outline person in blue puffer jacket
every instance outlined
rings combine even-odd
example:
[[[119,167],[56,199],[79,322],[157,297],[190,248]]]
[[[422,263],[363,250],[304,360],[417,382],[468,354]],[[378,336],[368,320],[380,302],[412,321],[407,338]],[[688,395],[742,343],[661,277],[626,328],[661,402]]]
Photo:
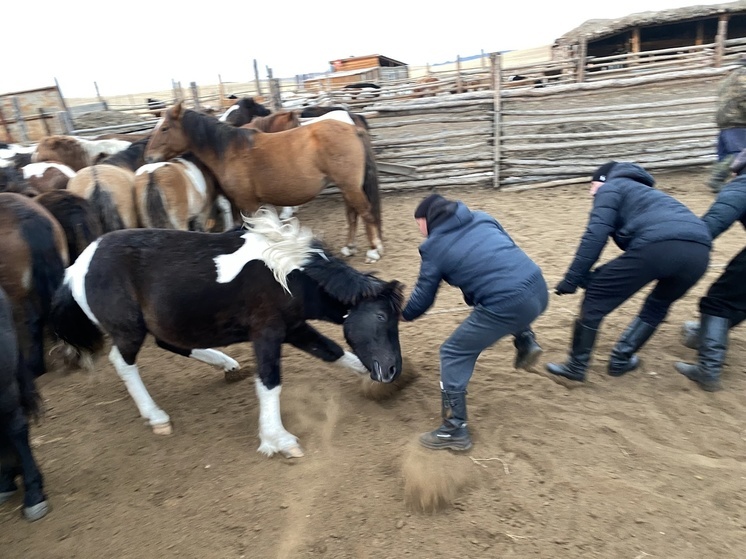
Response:
[[[463,202],[449,200],[438,194],[433,194],[424,199],[417,207],[414,215],[420,231],[427,239],[420,245],[421,265],[416,284],[402,313],[402,320],[411,321],[425,313],[434,303],[441,281],[461,289],[465,302],[473,308],[472,312],[440,347],[441,408],[443,422],[439,428],[420,437],[420,443],[427,448],[437,449],[468,450],[472,445],[467,426],[466,389],[480,353],[505,336],[512,333],[516,350],[515,367],[528,369],[535,363],[542,351],[530,326],[546,309],[548,302],[548,289],[540,268],[519,248],[498,221],[485,212],[470,210]]]
[[[728,346],[729,330],[743,322],[746,317],[746,248],[740,251],[727,265],[724,271],[709,288],[705,296],[699,302],[700,322],[688,322],[684,324],[685,346],[698,350],[698,362],[694,364],[679,362],[675,364],[675,368],[697,384],[702,389],[710,392],[722,389],[720,377]],[[730,169],[738,175],[721,190],[715,201],[702,218],[714,240],[738,221],[746,229],[746,148],[733,161]]]
[[[574,293],[578,287],[586,288],[579,317],[574,324],[569,360],[562,364],[548,363],[547,370],[553,375],[576,381],[584,381],[600,324],[605,317],[650,282],[657,281],[640,311],[613,348],[608,365],[608,373],[613,376],[620,376],[638,367],[639,359],[635,354],[649,339],[666,316],[671,305],[697,283],[707,269],[712,241],[711,235],[703,221],[676,199],[654,188],[655,181],[649,173],[636,164],[610,161],[596,170],[592,178],[590,193],[594,198],[588,224],[573,261],[564,277],[554,289],[557,295]],[[610,236],[622,251],[622,255],[591,271]]]

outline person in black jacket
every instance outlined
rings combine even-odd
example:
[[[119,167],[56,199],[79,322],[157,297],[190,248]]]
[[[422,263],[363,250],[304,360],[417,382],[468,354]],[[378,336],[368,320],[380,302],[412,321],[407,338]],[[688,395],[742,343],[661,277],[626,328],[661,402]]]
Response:
[[[722,390],[720,376],[728,345],[728,333],[730,329],[739,324],[746,318],[746,247],[730,261],[721,275],[709,288],[706,295],[699,301],[700,317],[700,324],[684,324],[685,345],[698,349],[698,364],[676,363],[675,368],[707,391]],[[746,148],[737,157],[731,167],[738,175],[721,190],[713,204],[702,218],[714,239],[727,230],[738,220],[746,229]]]
[[[434,302],[441,280],[461,289],[465,302],[474,308],[471,313],[440,347],[441,409],[443,422],[439,428],[420,437],[421,445],[433,449],[467,450],[473,445],[467,428],[466,390],[477,360],[482,351],[507,335],[512,334],[517,352],[514,365],[518,368],[530,368],[536,361],[542,351],[530,326],[548,305],[548,289],[540,269],[516,244],[497,220],[482,211],[471,211],[462,201],[452,201],[433,193],[417,206],[414,216],[421,232],[426,239],[419,248],[422,261],[417,282],[402,313],[402,320],[411,321],[422,315]]]
[[[607,315],[649,283],[657,280],[657,284],[647,297],[639,314],[626,329],[612,351],[607,372],[613,376],[621,376],[639,366],[639,359],[635,354],[649,339],[666,316],[671,305],[682,296],[700,279],[707,269],[711,245],[711,237],[704,223],[684,205],[672,197],[654,188],[654,178],[637,164],[610,161],[593,174],[590,191],[594,198],[588,224],[573,261],[565,276],[554,289],[557,295],[574,293],[579,286],[586,289],[579,316],[574,325],[569,359],[563,364],[548,363],[547,370],[552,374],[575,381],[584,381],[600,324]],[[609,236],[625,253],[591,272],[606,243]]]

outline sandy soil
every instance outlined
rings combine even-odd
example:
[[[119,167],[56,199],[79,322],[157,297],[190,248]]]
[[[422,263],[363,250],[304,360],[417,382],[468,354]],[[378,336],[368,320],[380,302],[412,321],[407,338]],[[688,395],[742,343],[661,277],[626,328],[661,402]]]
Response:
[[[391,398],[378,401],[365,396],[358,378],[288,348],[284,355],[283,416],[286,427],[300,438],[307,455],[301,459],[267,458],[257,453],[257,404],[252,380],[226,385],[221,372],[149,346],[140,355],[141,372],[153,396],[171,415],[176,430],[171,437],[155,437],[139,417],[123,385],[106,359],[98,361],[95,373],[52,371],[40,383],[48,413],[32,432],[36,454],[45,475],[52,512],[40,522],[31,525],[19,518],[20,497],[0,507],[0,555],[4,558],[267,558],[540,557],[634,559],[742,558],[746,556],[746,374],[746,329],[733,331],[723,393],[705,394],[672,369],[673,361],[695,357],[679,343],[679,324],[696,316],[697,300],[745,241],[742,229],[735,227],[717,241],[708,275],[680,302],[641,353],[642,369],[619,379],[604,372],[612,344],[638,310],[644,292],[613,313],[604,324],[586,386],[568,390],[540,374],[514,370],[512,341],[506,338],[482,355],[471,383],[469,400],[474,447],[467,456],[418,450],[415,436],[439,423],[437,347],[466,315],[459,291],[444,285],[432,313],[400,329],[410,383]],[[570,261],[586,222],[590,201],[584,186],[518,193],[474,190],[457,194],[461,199],[498,217],[526,252],[540,264],[550,286],[560,279]],[[383,202],[387,255],[374,269],[411,287],[417,275],[419,234],[410,215],[423,193],[388,194]],[[564,358],[580,294],[551,298],[549,309],[534,326],[547,360]],[[302,208],[300,218],[337,249],[345,238],[344,212],[339,198],[325,196]],[[712,201],[703,171],[659,175],[659,184],[701,214]],[[228,352],[250,369],[253,354],[249,345],[229,347]],[[414,505],[442,496],[444,507],[435,513],[420,513]],[[342,342],[341,329],[323,324],[322,330]],[[604,261],[617,253],[612,245],[603,254]],[[356,256],[351,264],[371,270]]]

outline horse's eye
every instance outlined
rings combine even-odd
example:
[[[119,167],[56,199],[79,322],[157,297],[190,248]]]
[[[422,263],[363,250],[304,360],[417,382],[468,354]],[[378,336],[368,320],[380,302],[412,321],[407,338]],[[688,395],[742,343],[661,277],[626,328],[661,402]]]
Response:
[[[380,312],[377,316],[378,320],[384,322],[385,322],[387,318],[385,314],[381,313]]]

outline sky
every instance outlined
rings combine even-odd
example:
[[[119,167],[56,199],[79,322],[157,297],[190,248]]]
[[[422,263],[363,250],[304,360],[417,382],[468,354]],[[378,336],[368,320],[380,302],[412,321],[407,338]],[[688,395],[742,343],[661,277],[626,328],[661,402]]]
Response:
[[[127,0],[119,3],[97,0],[35,1],[10,0],[2,7],[4,53],[0,67],[0,94],[54,85],[56,78],[64,97],[95,97],[95,81],[102,96],[171,89],[172,79],[183,83],[216,84],[219,76],[225,82],[248,82],[254,79],[253,62],[256,58],[261,78],[266,78],[268,68],[279,78],[329,70],[329,61],[340,58],[378,54],[415,66],[440,63],[477,54],[530,48],[550,44],[558,37],[590,19],[618,18],[634,13],[720,2],[676,0],[626,0],[622,2],[589,2],[585,0],[532,0],[525,4],[518,0],[460,0],[455,2],[400,0],[379,0],[367,2],[327,0],[315,9],[288,1],[278,4],[247,0],[207,2],[160,0]]]

